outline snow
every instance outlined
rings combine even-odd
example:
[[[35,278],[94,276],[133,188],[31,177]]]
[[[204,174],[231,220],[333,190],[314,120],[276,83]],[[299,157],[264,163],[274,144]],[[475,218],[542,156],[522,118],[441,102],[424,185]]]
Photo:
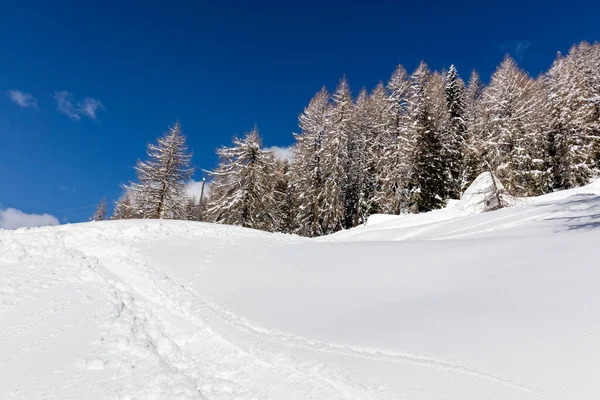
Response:
[[[600,271],[595,250],[600,239],[600,181],[585,187],[524,200],[519,206],[486,213],[470,213],[458,202],[440,210],[420,215],[373,218],[362,227],[318,239],[265,233],[242,228],[182,221],[111,221],[0,232],[0,399],[462,399],[591,399],[600,397],[600,346]]]

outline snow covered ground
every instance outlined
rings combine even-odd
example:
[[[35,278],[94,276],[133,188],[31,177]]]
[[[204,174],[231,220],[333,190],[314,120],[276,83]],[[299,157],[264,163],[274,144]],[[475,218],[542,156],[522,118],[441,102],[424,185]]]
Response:
[[[0,232],[0,399],[569,399],[600,399],[600,181],[587,187],[523,200],[518,207],[474,215],[459,202],[445,209],[421,215],[393,217],[374,216],[366,226],[313,240],[230,227],[179,221],[115,221]]]

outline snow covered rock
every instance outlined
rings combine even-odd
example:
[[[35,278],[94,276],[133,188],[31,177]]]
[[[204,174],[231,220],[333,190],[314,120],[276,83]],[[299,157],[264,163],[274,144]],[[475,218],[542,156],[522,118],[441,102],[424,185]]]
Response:
[[[460,209],[472,214],[480,213],[506,207],[515,205],[515,199],[509,195],[500,181],[491,172],[483,172],[478,176],[464,193],[456,206]]]

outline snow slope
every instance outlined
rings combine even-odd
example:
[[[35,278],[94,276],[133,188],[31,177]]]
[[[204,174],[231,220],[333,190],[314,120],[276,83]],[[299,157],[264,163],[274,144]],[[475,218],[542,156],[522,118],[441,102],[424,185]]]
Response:
[[[597,251],[600,240],[600,181],[587,187],[524,200],[519,207],[474,215],[457,205],[419,216],[374,217],[366,226],[316,240],[263,233],[240,228],[179,221],[115,221],[0,232],[0,399],[579,399],[600,398],[600,274]]]

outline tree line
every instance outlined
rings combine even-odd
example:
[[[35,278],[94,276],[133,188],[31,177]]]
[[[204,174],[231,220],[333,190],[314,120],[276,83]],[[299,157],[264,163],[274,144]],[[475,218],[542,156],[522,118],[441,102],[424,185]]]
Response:
[[[218,149],[219,165],[209,173],[210,197],[201,201],[185,196],[185,183],[192,175],[191,160],[180,125],[176,124],[155,144],[148,145],[148,159],[136,164],[137,181],[126,186],[124,195],[115,204],[113,219],[160,218],[199,220],[314,237],[357,226],[374,213],[400,214],[424,212],[443,207],[448,199],[457,199],[481,172],[492,172],[511,195],[531,196],[585,185],[600,171],[600,45],[584,42],[572,47],[567,55],[558,54],[549,71],[533,79],[507,55],[493,74],[488,85],[484,85],[476,72],[472,72],[466,84],[452,65],[447,71],[431,71],[423,61],[411,75],[400,64],[386,84],[381,83],[369,93],[363,88],[354,98],[346,79],[342,78],[332,94],[322,87],[299,116],[299,132],[295,134],[291,160],[282,160],[263,148],[257,127],[234,141],[231,146]]]

